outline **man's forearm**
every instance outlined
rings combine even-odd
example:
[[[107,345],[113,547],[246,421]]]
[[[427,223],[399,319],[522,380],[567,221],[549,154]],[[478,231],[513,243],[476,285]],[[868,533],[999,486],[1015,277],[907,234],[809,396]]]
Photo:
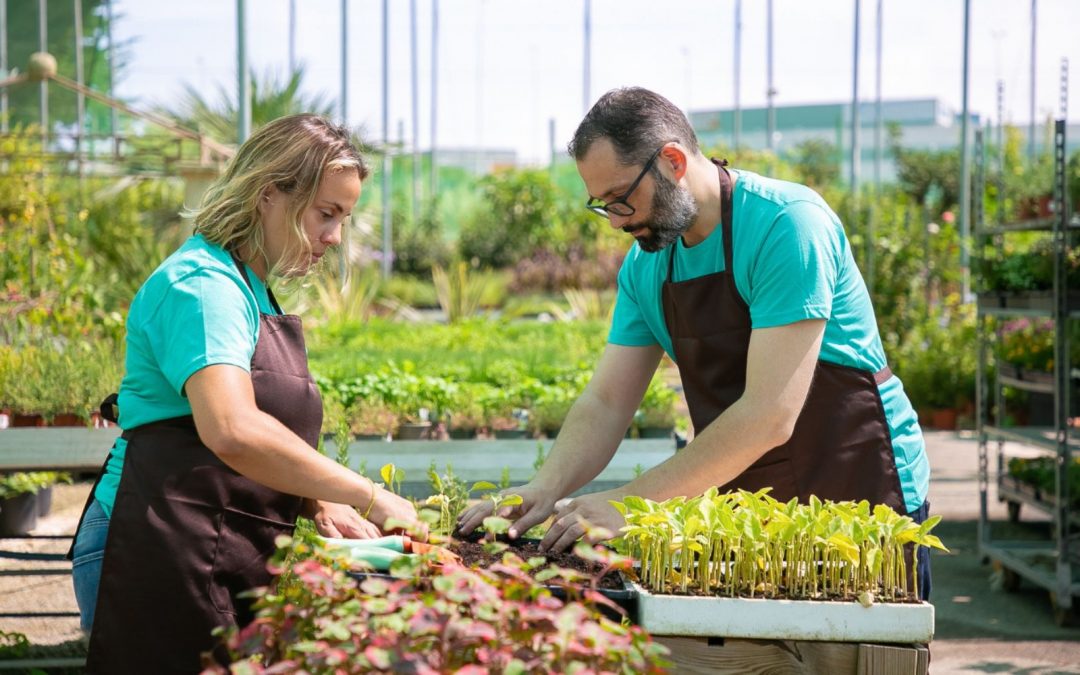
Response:
[[[667,460],[646,472],[619,490],[621,494],[639,496],[658,501],[681,495],[692,496],[700,494],[710,487],[722,485],[735,478],[769,450],[785,442],[790,435],[780,415],[765,412],[744,399],[740,399],[723,413],[685,448]]]
[[[611,460],[628,428],[633,411],[623,412],[614,409],[598,397],[587,391],[574,404],[567,415],[559,435],[547,459],[535,478],[531,482],[545,487],[561,497],[565,497],[583,486],[596,477]]]

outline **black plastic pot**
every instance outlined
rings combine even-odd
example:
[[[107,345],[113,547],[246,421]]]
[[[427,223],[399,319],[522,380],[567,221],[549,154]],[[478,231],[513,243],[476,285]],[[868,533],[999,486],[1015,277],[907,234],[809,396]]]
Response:
[[[39,490],[37,494],[37,513],[38,517],[46,517],[51,510],[53,499],[53,486],[50,485]]]
[[[529,438],[530,434],[529,430],[525,429],[495,429],[494,434],[495,438],[501,440],[508,440],[525,439]]]
[[[30,493],[25,493],[16,496],[0,500],[0,536],[22,536],[27,534],[37,526],[38,510],[37,495]]]
[[[671,438],[674,433],[674,427],[641,427],[639,430],[639,438],[644,439],[660,439]]]

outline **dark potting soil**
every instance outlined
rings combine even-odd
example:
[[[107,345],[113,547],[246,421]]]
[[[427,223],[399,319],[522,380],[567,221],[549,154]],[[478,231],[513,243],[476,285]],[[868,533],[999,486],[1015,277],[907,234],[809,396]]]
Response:
[[[511,551],[524,560],[536,557],[544,557],[548,564],[553,563],[560,567],[574,570],[590,578],[596,578],[603,570],[602,564],[580,558],[571,551],[541,553],[539,549],[539,540],[531,539],[508,540],[500,538],[502,542],[508,544]],[[503,553],[492,554],[485,549],[485,542],[478,540],[455,540],[447,547],[460,556],[466,566],[477,568],[486,568],[501,561]],[[624,590],[624,584],[621,577],[617,571],[609,571],[599,581],[598,588],[605,590]],[[547,567],[546,563],[533,569],[533,574]]]

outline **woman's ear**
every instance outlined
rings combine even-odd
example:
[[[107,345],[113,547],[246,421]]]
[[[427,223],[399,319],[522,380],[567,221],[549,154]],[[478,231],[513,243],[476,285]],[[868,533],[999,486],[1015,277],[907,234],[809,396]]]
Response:
[[[265,215],[265,210],[271,206],[275,197],[280,193],[274,185],[269,185],[261,191],[257,204],[257,208],[260,215]]]
[[[664,161],[671,167],[676,182],[682,178],[686,174],[687,168],[687,157],[682,147],[677,143],[670,143],[661,150],[660,157]]]

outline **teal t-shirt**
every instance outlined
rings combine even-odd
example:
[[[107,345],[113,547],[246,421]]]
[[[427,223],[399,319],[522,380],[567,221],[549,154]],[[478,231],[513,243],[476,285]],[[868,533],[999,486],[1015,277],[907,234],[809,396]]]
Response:
[[[768,328],[810,319],[826,320],[820,358],[825,361],[875,372],[887,365],[869,295],[856,264],[840,220],[816,192],[798,184],[766,178],[747,171],[731,171],[736,180],[733,196],[733,272],[736,288],[749,307],[752,328]],[[722,229],[719,223],[706,240],[688,249],[681,240],[663,250],[649,254],[635,244],[626,257],[618,276],[618,292],[609,339],[612,344],[631,346],[659,345],[674,359],[671,340],[664,319],[660,288],[667,277],[670,257],[675,254],[673,281],[684,281],[725,270]],[[880,387],[906,505],[910,512],[921,506],[928,493],[929,469],[923,437],[914,411],[898,377],[893,377]]]
[[[137,293],[130,307],[127,322],[125,373],[119,391],[119,425],[127,430],[152,422],[191,414],[192,409],[183,390],[189,376],[209,365],[230,364],[249,370],[259,332],[259,313],[274,313],[265,286],[249,268],[245,267],[251,288],[244,280],[228,252],[198,234],[191,237],[153,272]],[[119,438],[95,494],[107,515],[111,516],[126,451],[126,440]]]

